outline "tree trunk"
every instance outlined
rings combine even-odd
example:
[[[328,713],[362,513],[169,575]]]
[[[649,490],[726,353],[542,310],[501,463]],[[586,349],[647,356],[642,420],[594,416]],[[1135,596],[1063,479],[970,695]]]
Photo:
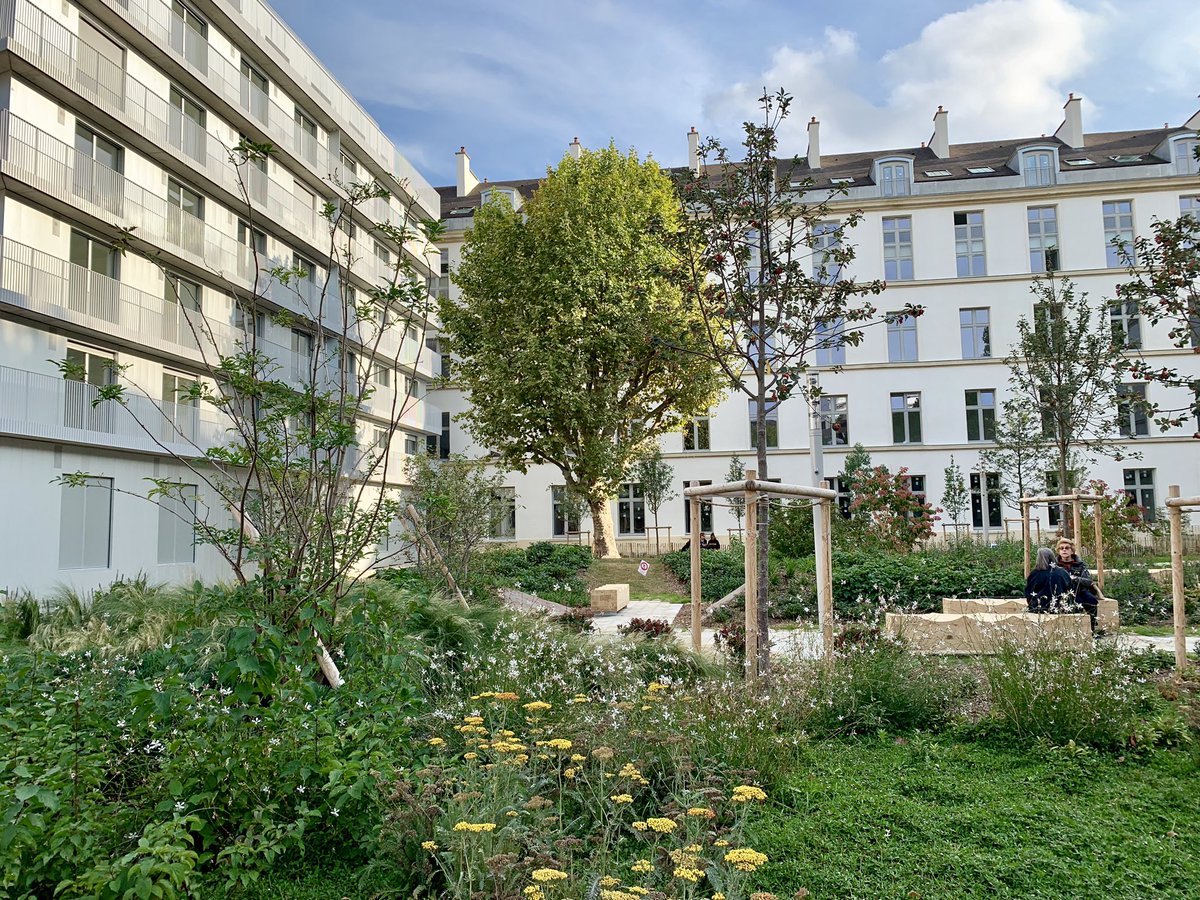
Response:
[[[593,525],[593,553],[597,558],[608,559],[619,558],[611,510],[607,496],[597,500],[589,495],[588,502]]]
[[[1059,488],[1057,493],[1061,495],[1072,493],[1068,480],[1068,463],[1069,445],[1059,445]],[[1073,520],[1068,514],[1067,503],[1059,501],[1059,514],[1060,528],[1063,534],[1077,540],[1073,532]]]
[[[757,523],[757,539],[758,601],[757,612],[759,641],[758,652],[759,675],[765,674],[769,670],[770,654],[768,593],[769,589],[768,567],[769,545],[769,499],[765,498],[759,501]],[[767,433],[766,406],[766,390],[763,376],[760,372],[757,402],[756,440],[757,480],[766,481],[768,474],[766,437]]]

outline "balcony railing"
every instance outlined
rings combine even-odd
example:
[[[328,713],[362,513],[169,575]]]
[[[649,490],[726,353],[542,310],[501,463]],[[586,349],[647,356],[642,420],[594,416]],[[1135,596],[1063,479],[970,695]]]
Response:
[[[87,383],[8,367],[0,366],[0,431],[9,434],[59,441],[93,444],[147,452],[169,452],[184,456],[198,456],[204,451],[227,441],[230,421],[216,409],[171,402],[161,402],[127,391],[123,405],[114,401],[96,402],[101,388]]]

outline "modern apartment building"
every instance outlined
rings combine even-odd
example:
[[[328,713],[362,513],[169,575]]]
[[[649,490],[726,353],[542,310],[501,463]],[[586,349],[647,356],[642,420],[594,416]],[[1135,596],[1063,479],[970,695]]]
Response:
[[[1096,134],[1084,133],[1080,100],[1072,95],[1054,135],[951,145],[946,111],[938,108],[931,139],[917,147],[821,156],[818,122],[810,122],[808,156],[781,186],[784,191],[811,177],[815,193],[840,188],[834,211],[862,210],[861,222],[846,237],[858,250],[849,274],[861,280],[886,279],[880,309],[897,311],[910,302],[925,307],[924,316],[869,329],[860,346],[830,346],[810,360],[820,374],[823,472],[836,489],[846,453],[855,442],[863,443],[875,464],[907,469],[912,489],[937,506],[952,455],[968,483],[972,506],[963,523],[996,537],[1020,513],[1001,502],[999,475],[980,468],[980,451],[989,446],[1000,406],[1008,395],[1008,371],[1003,361],[1017,335],[1018,318],[1034,314],[1031,280],[1051,267],[1095,299],[1115,297],[1115,286],[1129,277],[1111,239],[1148,235],[1154,219],[1174,219],[1184,212],[1200,213],[1200,177],[1193,154],[1200,129],[1200,112],[1179,126]],[[1200,493],[1200,423],[1193,418],[1166,432],[1129,408],[1112,438],[1141,455],[1124,461],[1100,460],[1091,472],[1151,511],[1162,504],[1168,484],[1179,483],[1185,496]],[[666,437],[662,450],[675,470],[677,494],[688,485],[724,482],[733,456],[753,466],[752,411],[745,395],[733,394],[683,433]],[[498,538],[524,540],[563,538],[589,524],[566,521],[559,506],[562,478],[554,468],[544,465],[512,478],[512,510]],[[442,277],[456,266],[474,211],[494,192],[503,191],[518,205],[536,189],[536,179],[478,184],[465,150],[459,150],[457,185],[439,189],[449,233],[442,247]],[[811,484],[810,417],[803,399],[790,399],[775,407],[768,430],[770,477]],[[1192,332],[1191,347],[1172,348],[1166,323],[1153,326],[1132,305],[1112,307],[1111,321],[1142,356],[1200,376],[1200,322]],[[624,484],[612,505],[619,540],[642,544],[650,520],[638,484]],[[486,456],[454,422],[468,401],[450,388],[434,393],[453,452]],[[1189,392],[1139,384],[1128,389],[1170,409],[1192,405]],[[737,524],[730,508],[705,509],[701,528],[722,535]],[[686,505],[680,496],[658,518],[677,537],[685,531]],[[1041,528],[1057,525],[1055,511],[1041,510]],[[694,130],[690,137],[691,165],[698,166]],[[456,288],[445,279],[438,287],[453,296]]]
[[[423,278],[432,276],[437,254],[417,240],[400,246],[371,228],[378,223],[402,224],[405,207],[436,220],[441,199],[270,7],[259,0],[0,0],[0,499],[0,588],[22,586],[44,592],[58,582],[84,589],[140,573],[161,581],[228,578],[229,570],[210,547],[197,546],[179,510],[139,498],[151,476],[196,480],[171,454],[192,456],[228,438],[219,412],[181,397],[181,390],[204,376],[205,350],[230,351],[249,336],[286,371],[303,368],[327,347],[338,312],[317,295],[332,282],[364,290],[388,274],[398,254],[406,254]],[[442,422],[423,399],[439,362],[425,347],[423,321],[390,339],[386,356],[399,365],[372,368],[377,393],[357,424],[365,442],[390,420],[390,391],[407,395],[394,454],[423,452]],[[329,271],[330,235],[322,209],[345,200],[342,184],[375,179],[393,194],[363,203],[344,224],[355,257],[348,269]],[[241,139],[274,145],[269,158],[238,167],[228,156]],[[308,273],[286,289],[255,270],[294,266]],[[116,378],[125,385],[129,408],[92,402]],[[373,366],[370,348],[338,344],[337,359]],[[198,488],[172,504],[194,508],[214,501]],[[67,486],[54,480],[71,471],[93,475],[86,484]],[[253,316],[234,297],[253,297],[258,276]],[[403,476],[398,464],[382,474],[394,485]],[[121,235],[129,235],[130,252],[112,249]],[[206,323],[207,341],[194,330],[197,319]]]

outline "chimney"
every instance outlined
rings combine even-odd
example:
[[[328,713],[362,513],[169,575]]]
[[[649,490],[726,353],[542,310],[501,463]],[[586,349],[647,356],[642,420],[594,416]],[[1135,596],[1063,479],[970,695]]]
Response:
[[[821,159],[819,139],[819,121],[813,116],[807,126],[808,140],[808,147],[807,156],[810,169],[820,169],[822,164]]]
[[[579,140],[578,136],[576,136],[568,147],[568,152],[573,158],[578,159],[581,157],[582,151],[582,146]]]
[[[456,152],[457,174],[457,196],[461,197],[470,193],[479,183],[470,166],[470,158],[463,146]]]
[[[687,135],[688,145],[688,164],[690,169],[699,175],[700,168],[699,147],[700,138],[699,134],[693,125]]]
[[[1084,146],[1081,100],[1071,93],[1064,107],[1064,120],[1054,135],[1065,143],[1068,147],[1081,150]]]
[[[945,159],[949,157],[948,118],[948,113],[940,104],[933,118],[934,126],[934,131],[928,142],[928,146],[938,158]]]

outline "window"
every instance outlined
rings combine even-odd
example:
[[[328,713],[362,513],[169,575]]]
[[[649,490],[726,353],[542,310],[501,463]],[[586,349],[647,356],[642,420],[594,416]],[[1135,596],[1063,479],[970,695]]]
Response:
[[[685,426],[683,442],[683,449],[687,451],[710,450],[710,421],[708,417],[700,417],[692,420]]]
[[[962,359],[985,359],[991,357],[990,333],[990,308],[965,308],[960,310],[960,331]]]
[[[839,366],[845,364],[845,347],[844,338],[845,320],[840,318],[830,322],[818,322],[816,328],[816,335],[817,341],[815,353],[815,359],[816,365],[822,367]]]
[[[69,257],[72,264],[78,268],[80,276],[86,272],[94,273],[114,280],[119,278],[119,255],[108,242],[100,240],[82,232],[71,229]],[[76,277],[76,272],[72,272],[72,278]]]
[[[405,434],[404,445],[404,453],[408,456],[416,456],[419,450],[419,441],[417,436],[412,434]]]
[[[182,439],[187,440],[195,439],[198,401],[192,392],[198,383],[195,378],[164,370],[162,374],[162,387],[163,415],[169,426],[167,433],[168,440]]]
[[[185,58],[192,66],[206,73],[208,56],[207,23],[202,19],[189,7],[177,0],[171,0],[171,46],[182,52]]]
[[[887,197],[906,196],[911,193],[910,182],[911,184],[910,168],[908,162],[898,161],[879,163],[879,176],[882,196]]]
[[[1029,207],[1027,213],[1028,231],[1031,273],[1059,271],[1060,265],[1058,246],[1057,213],[1056,207]]]
[[[488,188],[480,192],[480,200],[481,206],[491,201],[493,197],[502,197],[507,199],[508,203],[513,209],[517,209],[517,195],[515,190],[510,188]]]
[[[892,312],[888,314],[888,353],[890,362],[912,362],[918,360],[917,325],[915,317]]]
[[[1180,197],[1180,215],[1189,215],[1200,221],[1200,195],[1186,195]]]
[[[177,309],[181,307],[185,310],[199,313],[202,308],[202,289],[200,284],[176,273],[166,272],[164,278],[164,300],[168,305],[168,310],[173,304]]]
[[[75,49],[76,74],[87,87],[119,106],[124,102],[124,67],[125,49],[89,20],[81,15],[79,19],[78,38]]]
[[[341,178],[346,181],[352,181],[357,178],[357,171],[358,167],[355,160],[343,151],[340,155]]]
[[[503,487],[497,490],[494,496],[494,500],[498,508],[498,515],[491,536],[495,539],[516,539],[516,499],[515,488]]]
[[[999,528],[1003,526],[1003,516],[1000,477],[999,473],[987,472],[982,480],[979,472],[971,472],[969,478],[972,515],[972,523],[975,528],[983,528],[983,511],[986,506],[987,513],[987,524],[989,528]],[[981,490],[981,484],[986,486]]]
[[[1050,496],[1060,495],[1058,471],[1050,471],[1045,473],[1046,494]],[[1060,523],[1063,505],[1058,503],[1051,503],[1047,505],[1048,523],[1051,527],[1058,527]]]
[[[372,381],[379,387],[386,388],[390,388],[392,383],[392,368],[377,362],[373,365],[372,376]]]
[[[196,191],[171,178],[168,182],[168,214],[167,221],[168,239],[192,254],[202,256],[205,249],[204,210],[204,198]]]
[[[121,215],[124,193],[124,187],[120,174],[123,170],[123,147],[78,121],[75,130],[75,163],[73,167],[73,188],[76,195],[117,215]]]
[[[890,394],[893,435],[893,443],[921,443],[921,396],[919,392],[910,393],[894,393]]]
[[[1149,432],[1146,398],[1146,384],[1128,384],[1118,385],[1117,420],[1119,432],[1123,437],[1147,436]]]
[[[766,402],[766,448],[771,449],[778,449],[778,403]],[[751,449],[757,449],[757,401],[752,399],[748,401],[749,409],[750,443]]]
[[[713,517],[713,506],[711,498],[701,498],[700,507],[700,531],[705,534],[714,532]],[[690,498],[684,497],[684,534],[690,534],[692,522],[691,517],[691,503]],[[685,489],[694,486],[711,486],[711,480],[696,480],[690,481],[686,480],[682,483]]]
[[[250,343],[246,338],[251,337],[262,340],[266,336],[267,318],[265,312],[256,312],[252,306],[242,299],[235,303],[234,312],[234,327],[242,336],[238,339]]]
[[[848,418],[848,397],[844,395],[826,395],[820,397],[818,409],[821,428],[821,438],[823,446],[843,446],[849,444]]]
[[[238,224],[238,242],[240,246],[260,256],[264,256],[267,250],[266,235],[263,231],[253,227],[246,221],[239,219]]]
[[[983,441],[993,441],[995,436],[995,391],[991,389],[984,390],[965,390],[965,400],[967,431],[967,440],[972,442]]]
[[[890,217],[882,219],[884,259],[884,280],[912,280],[914,276],[911,217]]]
[[[852,494],[850,490],[849,482],[845,477],[838,476],[824,478],[826,489],[835,490],[837,494],[836,500],[840,514],[847,520],[851,517]]]
[[[269,81],[266,75],[251,64],[244,56],[240,64],[241,76],[241,103],[243,107],[261,122],[267,122],[269,106]]]
[[[925,503],[927,498],[926,489],[926,477],[922,475],[909,474],[901,476],[901,481],[913,494],[921,503]]]
[[[111,539],[113,482],[112,478],[90,477],[80,484],[73,485],[63,484],[61,490],[60,547],[59,569],[109,568],[111,559]]]
[[[317,264],[296,251],[293,252],[292,266],[301,273],[301,281],[314,284],[319,280]]]
[[[576,507],[568,510],[566,487],[562,485],[556,485],[551,487],[552,499],[552,532],[554,537],[563,537],[580,531],[580,517]]]
[[[1137,301],[1112,301],[1109,306],[1110,320],[1114,341],[1118,342],[1128,349],[1141,349],[1140,316],[1139,307]]]
[[[813,240],[812,253],[813,267],[812,274],[814,279],[825,284],[833,284],[840,279],[840,266],[832,257],[832,253],[840,247],[841,232],[839,222],[818,222],[813,227]]]
[[[757,337],[758,331],[757,326],[752,326],[751,333],[747,341],[746,353],[753,368],[757,369],[762,361],[760,353],[760,347]],[[767,370],[768,372],[775,356],[775,337],[773,331],[767,334],[763,348]]]
[[[94,404],[99,394],[99,389],[115,383],[117,375],[115,358],[112,354],[85,346],[70,344],[66,352],[66,366],[64,370],[64,426],[107,433],[113,431],[113,405],[108,403]]]
[[[980,211],[954,212],[955,244],[958,277],[969,277],[986,275],[986,268],[983,215]]]
[[[190,157],[201,162],[205,160],[207,148],[206,133],[206,109],[172,84],[169,90],[169,135],[172,145],[179,148]]]
[[[314,336],[310,333],[299,329],[291,329],[291,348],[293,356],[293,376],[296,381],[307,382],[310,378],[313,367],[313,352],[315,348]]]
[[[1124,469],[1123,473],[1124,491],[1130,505],[1138,507],[1143,521],[1152,522],[1156,520],[1156,508],[1154,484],[1154,469]]]
[[[374,241],[374,253],[378,260],[386,266],[391,264],[390,250],[385,245],[378,241]]]
[[[1106,262],[1108,267],[1122,267],[1126,264],[1122,248],[1127,248],[1126,252],[1132,253],[1132,244],[1134,237],[1132,201],[1122,200],[1120,201],[1107,201],[1102,204],[1105,236]]]
[[[436,299],[447,299],[449,295],[450,280],[449,275],[450,270],[449,253],[448,249],[440,249],[439,275],[433,279],[433,283],[431,292]]]
[[[441,412],[441,435],[429,435],[426,439],[426,447],[428,455],[443,459],[449,459],[451,452],[451,414],[447,412]],[[416,381],[410,381],[411,392],[416,396]]]
[[[195,562],[195,530],[197,485],[182,484],[169,495],[160,496],[158,500],[159,513],[158,520],[158,561],[159,565],[178,564],[190,564]]]
[[[618,530],[620,535],[645,535],[645,506],[643,490],[641,483],[625,483],[620,486],[618,494]]]
[[[294,106],[295,139],[303,156],[310,162],[315,162],[315,158],[318,134],[316,122],[298,106]]]
[[[1197,148],[1200,144],[1200,139],[1195,136],[1185,136],[1172,142],[1172,156],[1175,173],[1184,175],[1195,174],[1200,166],[1195,156]]]
[[[1054,185],[1055,164],[1054,166],[1055,153],[1049,150],[1034,150],[1025,152],[1021,156],[1021,167],[1025,177],[1025,184],[1030,187]]]

